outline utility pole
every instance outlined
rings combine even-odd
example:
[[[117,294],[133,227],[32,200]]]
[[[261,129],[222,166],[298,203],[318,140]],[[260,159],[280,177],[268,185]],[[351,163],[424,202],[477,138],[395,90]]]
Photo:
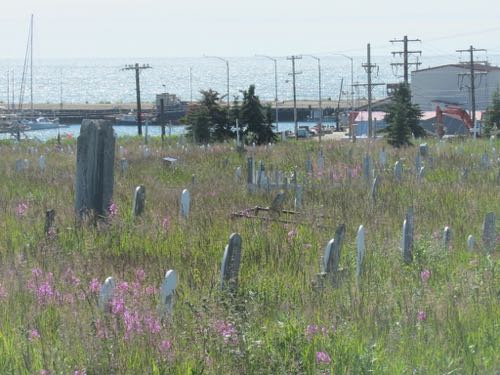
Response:
[[[320,112],[319,127],[319,133],[318,131],[319,137],[319,143],[321,143],[322,129],[323,114],[322,103],[321,81],[321,67],[320,58],[312,55],[306,55],[316,60],[318,65],[318,80],[319,100],[319,108]]]
[[[368,95],[368,133],[366,137],[371,138],[373,134],[372,123],[372,90],[373,86],[382,85],[385,83],[372,83],[372,72],[375,68],[379,69],[377,65],[371,63],[371,52],[370,45],[368,42],[367,47],[367,63],[361,65],[367,73],[367,84],[357,84],[353,86],[362,86],[367,87]]]
[[[134,65],[130,65],[124,66],[126,67],[121,70],[135,70],[136,86],[137,111],[137,117],[138,135],[142,135],[142,112],[141,108],[140,89],[140,81],[139,77],[140,75],[140,71],[151,68],[148,64],[144,65],[140,65],[137,63]]]
[[[474,130],[474,139],[477,135],[476,122],[476,115],[475,86],[475,69],[474,52],[484,51],[485,53],[486,49],[476,49],[471,45],[468,49],[462,50],[458,50],[455,52],[469,52],[470,56],[470,74],[469,72],[470,78],[471,102],[471,114],[472,122]]]
[[[287,60],[291,60],[292,62],[292,73],[289,73],[289,75],[292,75],[293,92],[294,114],[294,130],[296,139],[298,139],[298,128],[297,117],[296,96],[296,81],[295,79],[296,75],[301,74],[301,72],[296,72],[295,69],[295,60],[300,59],[302,59],[302,56],[298,55],[293,55],[289,57],[287,57]]]
[[[392,43],[403,43],[403,51],[397,51],[391,52],[394,57],[396,55],[403,56],[403,63],[391,63],[391,66],[403,66],[404,72],[404,82],[407,86],[409,82],[409,66],[414,65],[418,67],[422,63],[418,62],[409,63],[408,59],[409,55],[413,54],[417,54],[421,55],[422,51],[408,51],[408,42],[421,42],[421,39],[410,39],[405,35],[402,40],[394,40],[389,41]]]
[[[278,107],[278,89],[277,68],[277,59],[266,55],[255,55],[258,57],[263,57],[273,61],[274,65],[274,70],[275,90],[275,113],[276,131],[279,132]]]
[[[10,71],[7,71],[7,110],[10,111],[10,78]]]
[[[190,103],[192,104],[193,99],[193,95],[192,78],[192,67],[189,68],[190,78]]]

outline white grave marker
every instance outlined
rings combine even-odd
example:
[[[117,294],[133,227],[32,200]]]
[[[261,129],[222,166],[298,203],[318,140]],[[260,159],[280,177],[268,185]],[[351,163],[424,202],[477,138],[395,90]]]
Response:
[[[186,189],[185,188],[182,192],[181,197],[181,215],[186,219],[188,218],[190,209],[190,194],[188,190]]]

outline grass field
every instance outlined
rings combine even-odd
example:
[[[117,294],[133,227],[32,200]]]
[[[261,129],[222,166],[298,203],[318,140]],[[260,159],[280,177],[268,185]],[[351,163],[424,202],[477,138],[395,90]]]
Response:
[[[74,214],[74,193],[76,140],[66,140],[61,151],[55,143],[0,143],[0,374],[400,374],[498,374],[500,370],[500,281],[499,238],[492,253],[483,248],[481,239],[483,219],[488,211],[500,216],[499,140],[458,140],[443,143],[427,140],[432,161],[425,157],[426,178],[419,182],[414,168],[418,147],[396,151],[385,145],[388,162],[384,169],[378,162],[383,142],[353,144],[335,141],[323,143],[324,169],[319,171],[316,162],[320,146],[317,141],[291,142],[236,153],[229,144],[216,144],[207,149],[189,145],[183,149],[172,140],[163,150],[159,139],[150,140],[151,157],[144,159],[139,138],[119,138],[116,145],[124,147],[130,168],[121,174],[117,150],[113,207],[107,220],[79,224]],[[277,192],[247,192],[246,169],[248,155],[263,161],[268,172],[279,170],[289,175],[296,169],[298,182],[305,187],[302,213],[279,218],[291,223],[232,218],[230,213],[256,206],[268,206]],[[220,292],[220,264],[225,245],[234,231],[243,238],[239,287],[235,294]],[[326,282],[321,289],[317,281],[324,248],[341,222],[347,226],[340,262],[342,277],[335,287]],[[175,269],[179,276],[173,315],[160,320],[157,310],[160,284],[167,269]],[[401,255],[402,222],[409,206],[415,211],[414,262],[405,264]],[[381,182],[375,203],[370,197],[371,180],[364,179],[362,165],[364,154],[370,153]],[[107,313],[97,307],[99,287],[109,275],[117,279],[115,294]],[[366,251],[361,281],[356,285],[356,233],[360,224],[366,228]],[[146,212],[136,220],[131,215],[133,191],[138,184],[146,187]],[[180,216],[180,194],[185,187],[191,192],[191,210],[188,220]],[[47,209],[56,210],[55,229],[46,236],[44,226]],[[404,163],[402,182],[395,181],[392,167],[399,158]],[[176,168],[167,168],[159,159],[166,155],[180,158]],[[443,246],[443,227],[452,228],[451,246]],[[294,209],[294,190],[287,193],[283,208]],[[15,160],[29,159],[28,169],[16,173]],[[48,164],[44,173],[38,169],[38,157],[44,154]],[[467,251],[467,235],[476,237],[476,249]],[[313,172],[307,175],[305,166],[308,155],[313,160]],[[480,165],[483,153],[489,154],[490,167]],[[242,180],[235,179],[235,168],[242,166]],[[462,177],[464,168],[469,169],[467,178]]]

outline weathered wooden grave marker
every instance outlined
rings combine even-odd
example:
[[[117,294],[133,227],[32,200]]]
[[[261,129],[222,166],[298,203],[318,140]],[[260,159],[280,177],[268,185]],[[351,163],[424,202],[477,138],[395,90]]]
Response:
[[[142,185],[138,186],[137,186],[134,192],[133,202],[132,207],[132,215],[134,218],[142,215],[143,211],[144,213],[145,205],[146,194],[145,187]]]
[[[241,251],[242,241],[241,236],[237,233],[233,233],[230,237],[228,243],[225,248],[222,260],[221,269],[221,290],[225,290],[236,291],[238,284],[238,279],[241,257]]]
[[[486,214],[483,224],[483,231],[482,238],[484,247],[486,251],[491,252],[495,250],[497,238],[496,237],[496,216],[494,212],[490,212]]]
[[[360,225],[358,229],[356,240],[357,247],[356,264],[356,279],[358,286],[361,278],[364,256],[365,250],[365,230],[363,225]]]
[[[346,229],[345,224],[340,224],[337,228],[333,239],[329,241],[329,242],[325,249],[324,258],[324,267],[323,271],[332,281],[335,285],[338,282],[339,278],[338,276],[341,251],[345,236],[345,231]]]

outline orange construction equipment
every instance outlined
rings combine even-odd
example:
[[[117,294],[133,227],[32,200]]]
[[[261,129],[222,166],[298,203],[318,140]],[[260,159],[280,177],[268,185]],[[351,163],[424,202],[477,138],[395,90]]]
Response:
[[[459,107],[447,107],[442,110],[438,105],[436,108],[436,124],[443,124],[443,117],[442,119],[443,114],[449,115],[454,118],[461,120],[469,130],[474,128],[472,120],[469,114],[463,109]]]

